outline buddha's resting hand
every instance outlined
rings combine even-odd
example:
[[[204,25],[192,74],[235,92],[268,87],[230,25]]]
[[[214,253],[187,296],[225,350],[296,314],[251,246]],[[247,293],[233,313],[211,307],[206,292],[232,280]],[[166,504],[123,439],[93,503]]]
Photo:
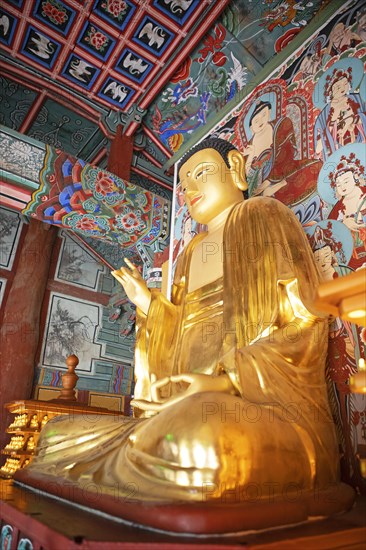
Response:
[[[135,304],[145,315],[147,315],[151,300],[151,294],[145,282],[137,268],[126,258],[124,260],[128,267],[122,267],[118,270],[112,271],[112,275],[122,284],[129,300]]]
[[[152,401],[134,400],[131,403],[132,406],[146,411],[153,411],[158,412],[180,401],[193,394],[204,392],[214,392],[235,393],[234,387],[226,374],[216,376],[194,373],[186,373],[184,374],[171,376],[160,379],[152,383],[151,388]],[[160,389],[171,383],[182,383],[189,384],[186,389],[167,398],[161,398],[160,393]]]

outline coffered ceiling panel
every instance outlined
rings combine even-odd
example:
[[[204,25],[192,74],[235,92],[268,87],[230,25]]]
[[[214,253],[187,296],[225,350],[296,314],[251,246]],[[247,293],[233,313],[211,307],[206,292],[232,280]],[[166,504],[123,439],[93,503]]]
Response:
[[[166,64],[181,56],[184,46],[191,43],[196,24],[200,21],[200,31],[197,38],[212,24],[212,14],[218,15],[217,7],[223,8],[227,2],[210,2],[206,0],[157,0],[143,1],[121,0],[87,0],[83,3],[72,0],[14,0],[1,3],[0,20],[3,24],[0,39],[5,49],[14,57],[33,67],[56,82],[66,84],[91,99],[108,107],[126,109],[140,101],[146,92],[155,93],[161,86],[156,77],[166,77]]]

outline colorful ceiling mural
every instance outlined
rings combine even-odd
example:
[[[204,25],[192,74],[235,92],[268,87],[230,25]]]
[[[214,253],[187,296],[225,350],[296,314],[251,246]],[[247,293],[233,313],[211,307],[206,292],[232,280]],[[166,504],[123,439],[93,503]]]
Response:
[[[165,163],[194,132],[218,114],[224,105],[258,73],[264,65],[313,19],[319,10],[328,0],[277,1],[179,0],[4,0],[0,9],[0,69],[1,123],[11,128],[103,168],[107,165],[109,146],[118,124],[122,124],[125,134],[134,138],[133,175],[146,185],[159,185],[163,190],[172,188],[172,175],[164,170]]]
[[[118,124],[122,124],[126,135],[135,134],[148,106],[180,64],[210,28],[230,0],[215,2],[207,0],[151,0],[142,2],[129,0],[88,0],[81,2],[74,0],[11,0],[0,3],[0,40],[3,51],[0,61],[2,71],[1,92],[4,107],[1,122],[12,128],[88,161],[102,165],[106,162],[109,140],[114,134]],[[144,154],[134,164],[135,172],[143,176],[152,175],[152,180],[170,187],[171,179],[158,170],[166,159],[165,147],[152,141],[146,149],[147,136],[141,132],[135,140],[136,151],[144,149]]]
[[[28,138],[3,126],[0,130],[0,166],[2,183],[0,193],[1,202],[11,208],[21,212],[24,216],[66,229],[78,235],[87,247],[93,249],[96,255],[111,269],[118,267],[123,263],[123,257],[127,257],[148,269],[152,267],[154,253],[162,251],[168,243],[171,201],[138,185],[124,180],[109,172],[75,157],[59,149]]]
[[[182,144],[192,138],[194,131],[218,115],[224,106],[241,90],[248,85],[270,59],[284,48],[313,18],[323,6],[330,2],[318,0],[312,2],[302,1],[281,1],[251,2],[241,0],[230,3],[211,30],[180,67],[159,95],[150,106],[144,122],[161,140],[172,153],[178,151]]]
[[[50,0],[16,1],[2,2],[1,19],[2,23],[1,41],[11,56],[21,60],[57,83],[66,84],[84,96],[108,107],[112,107],[126,111],[134,104],[138,104],[140,109],[144,109],[148,103],[146,96],[155,94],[157,90],[154,83],[157,76],[161,77],[163,66],[167,77],[174,70],[174,59],[198,39],[191,31],[196,29],[199,21],[202,35],[218,14],[211,2],[204,1],[154,0],[147,2],[134,2],[130,0],[89,0],[85,2]],[[227,2],[218,2],[222,10]],[[166,63],[169,59],[170,66],[166,72]],[[202,30],[203,16],[206,20]]]

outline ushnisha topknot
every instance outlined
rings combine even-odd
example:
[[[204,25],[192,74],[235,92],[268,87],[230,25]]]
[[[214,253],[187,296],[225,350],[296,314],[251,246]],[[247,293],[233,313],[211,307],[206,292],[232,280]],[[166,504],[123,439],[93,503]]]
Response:
[[[227,167],[230,168],[228,160],[228,153],[232,150],[237,150],[236,147],[229,142],[225,140],[218,138],[209,138],[204,140],[195,146],[191,149],[179,160],[178,169],[191,157],[198,152],[202,150],[209,149],[213,149],[217,151],[222,157]]]

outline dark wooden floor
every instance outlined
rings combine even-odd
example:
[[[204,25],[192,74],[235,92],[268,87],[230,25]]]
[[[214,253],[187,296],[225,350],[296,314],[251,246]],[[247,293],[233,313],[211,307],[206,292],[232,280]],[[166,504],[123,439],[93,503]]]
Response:
[[[207,538],[179,536],[150,531],[113,520],[61,502],[14,485],[7,481],[0,481],[1,515],[2,520],[16,527],[34,543],[34,548],[43,548],[47,550],[64,550],[77,548],[86,549],[150,549],[157,549],[161,550],[191,548],[241,548],[274,550],[339,549],[366,550],[366,497],[359,497],[351,511],[326,519],[315,520],[297,526],[268,531]]]

